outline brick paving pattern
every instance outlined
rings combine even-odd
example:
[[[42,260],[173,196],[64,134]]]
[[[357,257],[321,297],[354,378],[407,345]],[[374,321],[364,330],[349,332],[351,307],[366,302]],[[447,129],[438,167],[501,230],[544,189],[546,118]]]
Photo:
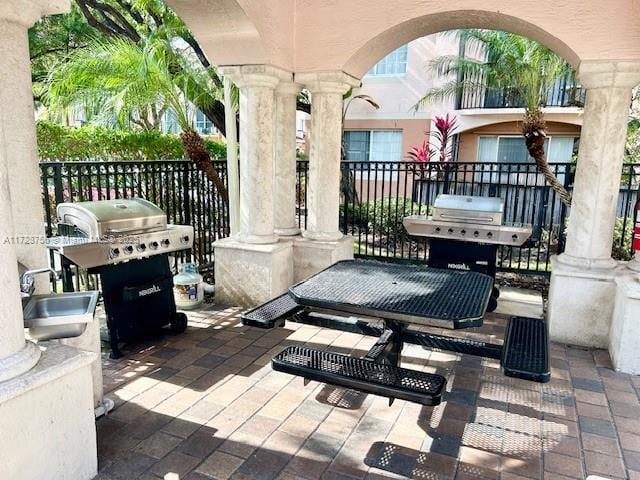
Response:
[[[408,478],[425,479],[581,479],[591,474],[614,478],[640,479],[640,378],[613,372],[607,352],[551,344],[552,381],[544,385],[502,376],[497,361],[406,346],[403,352],[403,367],[444,374],[448,379],[448,391],[441,406],[427,407],[398,400],[389,407],[387,399],[312,382],[305,386],[302,379],[270,370],[270,358],[288,345],[302,345],[361,355],[375,342],[372,338],[288,322],[285,328],[262,330],[241,326],[238,309],[213,308],[189,313],[189,329],[182,335],[168,336],[125,348],[125,357],[115,362],[103,355],[105,389],[118,407],[97,422],[99,466],[98,480],[157,479],[173,471],[181,480],[356,479]],[[461,335],[480,334],[495,341],[502,338],[506,317],[488,314],[483,327]]]

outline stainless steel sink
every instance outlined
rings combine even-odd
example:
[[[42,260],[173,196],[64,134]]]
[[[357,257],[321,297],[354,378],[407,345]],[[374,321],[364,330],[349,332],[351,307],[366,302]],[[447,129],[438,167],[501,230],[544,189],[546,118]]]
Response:
[[[98,291],[88,291],[57,294],[39,295],[31,296],[23,310],[24,324],[29,330],[30,336],[35,339],[41,341],[53,339],[75,337],[80,335],[85,331],[87,324],[93,320],[99,293]]]

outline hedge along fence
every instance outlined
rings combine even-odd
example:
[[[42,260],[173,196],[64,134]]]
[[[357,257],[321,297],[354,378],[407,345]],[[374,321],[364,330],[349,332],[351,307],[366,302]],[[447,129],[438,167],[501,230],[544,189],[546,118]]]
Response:
[[[93,160],[114,161],[172,160],[185,157],[185,152],[181,140],[177,135],[165,134],[155,131],[121,131],[101,126],[67,127],[44,121],[38,121],[37,126],[38,154],[41,161],[53,161],[57,160],[72,161],[89,161]],[[226,145],[220,142],[205,140],[206,147],[213,159],[226,159]]]

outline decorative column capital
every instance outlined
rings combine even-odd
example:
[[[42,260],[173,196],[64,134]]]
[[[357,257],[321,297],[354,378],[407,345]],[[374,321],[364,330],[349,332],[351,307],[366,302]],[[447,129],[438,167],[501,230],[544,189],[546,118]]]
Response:
[[[281,81],[276,88],[276,94],[283,95],[289,95],[296,96],[299,94],[303,87],[304,86],[299,83],[291,81]]]
[[[295,74],[295,80],[300,83],[305,85],[311,93],[334,93],[342,95],[351,89],[361,86],[361,81],[358,79],[341,71],[326,71],[324,72],[319,72],[299,73]]]
[[[261,64],[256,65],[247,65],[223,66],[218,68],[218,73],[231,79],[239,88],[252,87],[265,87],[274,88],[282,82],[291,82],[293,77],[292,73],[271,65]]]
[[[30,27],[43,16],[68,12],[70,9],[70,0],[3,0],[0,4],[0,23],[7,22],[23,25],[26,29]]]
[[[634,61],[582,61],[579,66],[578,71],[578,77],[580,81],[587,89],[610,88],[623,88],[632,89],[640,83],[640,62]]]

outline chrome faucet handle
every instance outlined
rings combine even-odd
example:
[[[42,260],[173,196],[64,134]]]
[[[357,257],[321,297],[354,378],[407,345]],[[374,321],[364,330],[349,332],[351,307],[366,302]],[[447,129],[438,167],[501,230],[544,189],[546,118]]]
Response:
[[[43,267],[43,268],[28,270],[24,272],[21,278],[20,285],[20,289],[21,293],[29,295],[33,294],[34,288],[34,275],[42,273],[52,273],[57,280],[58,274],[53,268],[49,267]]]

